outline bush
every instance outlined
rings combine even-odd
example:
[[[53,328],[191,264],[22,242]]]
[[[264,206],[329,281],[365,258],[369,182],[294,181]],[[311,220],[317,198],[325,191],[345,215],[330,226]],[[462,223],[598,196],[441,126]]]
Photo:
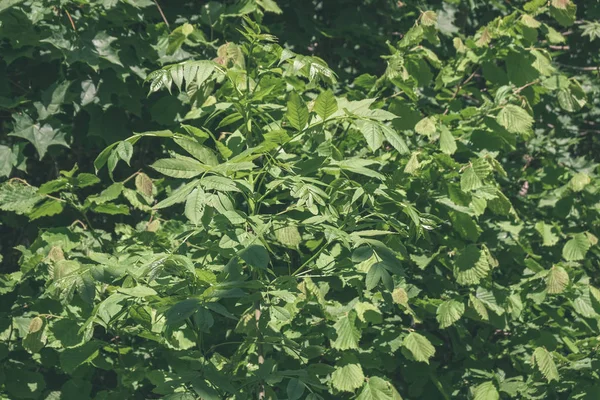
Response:
[[[157,2],[146,0],[60,2],[0,0],[0,33],[5,82],[0,88],[3,137],[0,141],[0,198],[3,264],[0,282],[0,394],[11,399],[335,399],[380,400],[473,398],[577,399],[598,397],[600,308],[598,231],[600,196],[597,171],[599,96],[598,46],[600,6],[562,0],[503,3],[433,2],[425,9],[401,2],[335,0],[299,8],[297,2],[263,0],[235,2]]]

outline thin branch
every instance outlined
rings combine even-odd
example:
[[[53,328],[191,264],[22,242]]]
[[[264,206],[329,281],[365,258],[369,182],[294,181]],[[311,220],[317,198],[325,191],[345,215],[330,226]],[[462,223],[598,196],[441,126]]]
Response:
[[[564,64],[558,63],[559,66],[573,69],[583,71],[600,71],[600,65],[596,66],[589,66],[583,67],[575,66]]]
[[[448,103],[452,102],[457,96],[462,88],[471,81],[476,74],[478,70],[478,68],[473,71],[473,72],[464,82],[458,85],[452,97],[448,102]],[[449,111],[450,105],[449,103],[442,115],[447,115]]]
[[[540,82],[539,78],[535,80],[530,82],[520,87],[515,89],[513,92],[514,94],[518,94],[525,89]]]
[[[87,230],[87,226],[80,220],[74,220],[69,226],[69,228],[71,228],[75,225],[78,224],[85,230]]]
[[[66,9],[64,10],[67,16],[74,31],[76,31],[76,27],[72,18],[69,12]]]
[[[260,340],[257,344],[258,362],[259,365],[265,364],[264,363],[263,346]],[[255,307],[256,307],[255,312],[256,323],[257,329],[259,333],[259,339],[261,335],[260,333],[259,320],[261,316],[260,304],[257,300]],[[262,381],[260,384],[259,394],[258,398],[260,400],[264,399],[266,395],[265,386]]]
[[[262,332],[260,326],[260,319],[262,314],[260,300],[256,300],[254,303],[255,313],[255,325],[257,332],[257,350],[258,364],[260,365],[264,364],[264,350],[262,342],[263,338]],[[265,399],[266,395],[265,386],[263,381],[260,381],[259,388],[258,399],[261,400]]]
[[[122,184],[124,184],[126,183],[138,175],[142,172],[142,169],[140,169],[134,173],[123,181],[122,180]]]
[[[70,205],[74,207],[74,208],[80,211],[80,213],[83,217],[89,229],[89,231],[95,240],[97,241],[101,248],[104,253],[108,252],[108,250],[104,242],[94,229],[85,211],[81,210],[73,204]]]
[[[157,0],[154,0],[154,2],[157,7],[160,14],[168,29],[170,30],[170,25],[167,20],[165,15]]]
[[[27,186],[32,186],[25,180],[21,178],[15,177],[9,179],[9,182],[18,181],[26,185]]]

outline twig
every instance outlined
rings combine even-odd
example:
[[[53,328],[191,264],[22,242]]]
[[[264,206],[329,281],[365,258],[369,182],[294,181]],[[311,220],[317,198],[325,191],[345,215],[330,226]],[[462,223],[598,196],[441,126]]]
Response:
[[[11,83],[17,87],[18,88],[26,92],[29,90],[25,88],[18,83],[13,80],[9,78],[7,78],[7,81]]]
[[[69,10],[64,9],[65,12],[69,20],[74,31],[76,31],[76,28],[73,20],[69,12],[67,11]]]
[[[69,226],[71,229],[74,225],[78,224],[85,230],[87,230],[87,226],[80,220],[76,219],[78,220],[73,221]]]
[[[255,320],[257,332],[257,348],[258,364],[260,365],[264,364],[264,358],[262,340],[262,333],[260,329],[260,323],[259,323],[261,316],[261,311],[260,300],[256,300],[254,304],[255,310]],[[265,387],[264,382],[260,383],[258,398],[261,400],[265,399],[266,395]]]
[[[26,185],[27,186],[32,186],[25,180],[21,178],[16,177],[12,177],[14,178],[9,179],[9,182],[18,181]]]
[[[560,65],[562,67],[564,67],[582,71],[600,71],[600,65],[596,66],[588,66],[584,67],[574,66],[563,64],[557,64]]]
[[[47,194],[44,194],[44,196],[50,199],[61,202],[66,203],[66,200]]]
[[[465,85],[471,81],[474,76],[475,76],[478,69],[475,69],[473,72],[463,83],[459,84],[454,93],[452,97],[448,102],[448,103],[452,102],[457,96],[460,91]],[[449,111],[450,105],[449,103],[442,115],[447,115]]]
[[[135,177],[142,172],[142,169],[140,169],[134,173],[123,181],[122,182],[123,184],[127,183],[127,182]]]
[[[154,2],[157,7],[160,14],[168,29],[170,30],[170,26],[166,18],[164,13],[157,0],[154,0]]]
[[[303,271],[306,266],[307,266],[313,261],[320,256],[321,252],[327,247],[328,243],[323,244],[320,249],[316,252],[305,262],[290,275],[292,276],[296,276],[301,272]]]
[[[541,81],[538,79],[535,80],[530,82],[520,87],[515,89],[513,92],[514,94],[518,94],[523,90],[528,87],[538,83]]]
[[[104,253],[108,252],[107,248],[104,242],[94,229],[85,211],[81,210],[73,204],[71,204],[75,209],[79,210],[84,219],[87,224],[89,231],[95,240],[97,241],[101,248]]]

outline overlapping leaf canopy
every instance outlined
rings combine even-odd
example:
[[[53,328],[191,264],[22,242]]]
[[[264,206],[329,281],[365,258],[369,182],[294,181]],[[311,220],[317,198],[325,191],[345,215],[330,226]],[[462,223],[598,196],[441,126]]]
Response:
[[[598,350],[600,328],[598,145],[598,4],[565,0],[473,3],[465,1],[426,3],[339,0],[315,4],[268,0],[196,3],[136,0],[61,2],[0,0],[0,101],[0,174],[8,179],[0,184],[2,270],[0,291],[0,394],[13,399],[156,398],[179,399],[405,399],[598,398]]]

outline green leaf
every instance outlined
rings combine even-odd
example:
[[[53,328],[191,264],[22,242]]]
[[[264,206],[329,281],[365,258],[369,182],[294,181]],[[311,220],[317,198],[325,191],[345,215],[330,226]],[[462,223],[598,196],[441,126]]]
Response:
[[[0,12],[2,12],[7,9],[25,1],[26,0],[1,0],[0,3]]]
[[[114,183],[97,195],[88,197],[88,200],[94,203],[99,204],[105,203],[116,199],[120,196],[125,186],[121,183]]]
[[[457,149],[456,141],[450,130],[443,125],[440,125],[440,149],[443,153],[451,155],[455,153]]]
[[[240,257],[249,265],[261,269],[267,269],[270,261],[270,258],[267,250],[264,246],[260,245],[251,245],[246,248],[240,253]]]
[[[283,11],[281,9],[274,0],[257,0],[257,4],[258,4],[267,12],[271,12],[277,14],[281,14]]]
[[[386,140],[401,154],[406,154],[410,151],[406,143],[402,137],[391,128],[385,125],[380,125],[380,128]]]
[[[473,400],[500,400],[500,395],[493,381],[488,381],[481,384],[474,388],[473,393]]]
[[[98,155],[94,161],[94,165],[95,171],[97,174],[101,168],[105,165],[106,165],[109,159],[113,152],[114,147],[119,143],[117,142],[107,147]]]
[[[384,136],[377,122],[369,121],[364,121],[360,124],[361,126],[361,131],[366,140],[369,147],[373,152],[380,148],[383,143]]]
[[[196,400],[196,396],[190,393],[173,393],[162,398],[165,400]]]
[[[309,116],[309,112],[307,107],[300,95],[295,92],[291,92],[289,98],[287,105],[287,110],[285,116],[288,121],[292,127],[299,131],[303,130],[308,122]]]
[[[185,320],[193,315],[200,307],[200,303],[198,299],[191,298],[179,302],[170,308],[165,314],[165,320],[166,324],[175,327],[179,327]]]
[[[190,220],[190,222],[196,225],[199,224],[204,213],[205,204],[206,200],[206,195],[204,191],[200,188],[195,188],[188,196],[186,201],[185,208],[185,213],[186,217]]]
[[[181,186],[173,191],[168,197],[157,204],[152,208],[156,209],[160,209],[168,207],[173,205],[179,203],[186,201],[187,197],[198,184],[200,180],[194,180]]]
[[[438,21],[438,17],[436,13],[433,11],[424,11],[421,15],[421,23],[426,26],[436,26]]]
[[[510,214],[511,212],[514,213],[514,210],[512,205],[508,198],[499,190],[497,190],[495,198],[488,201],[488,207],[494,214],[506,216]]]
[[[482,320],[486,321],[489,320],[489,315],[486,308],[484,303],[479,299],[473,295],[469,293],[469,303],[471,307],[472,307]]]
[[[100,354],[99,349],[103,345],[98,341],[90,341],[80,346],[66,349],[60,354],[60,366],[66,373],[71,374],[75,371],[75,369],[81,365],[92,361]]]
[[[117,145],[116,150],[115,150],[120,159],[121,159],[127,163],[127,165],[130,165],[130,161],[133,154],[133,146],[130,142],[126,141],[122,141]]]
[[[336,366],[335,370],[332,374],[331,385],[337,390],[341,392],[353,392],[357,389],[363,386],[365,377],[361,366],[354,356],[347,356],[342,360],[342,365]]]
[[[579,314],[586,318],[597,318],[599,314],[598,311],[599,310],[598,306],[600,299],[597,295],[599,294],[596,289],[590,286],[588,290],[583,291],[583,293],[576,298],[572,303],[574,310]]]
[[[538,369],[547,380],[549,383],[553,380],[559,381],[560,377],[552,356],[552,354],[545,349],[546,348],[538,347],[534,351],[532,360],[534,364],[538,367]]]
[[[46,343],[46,338],[45,334],[46,322],[45,318],[36,317],[31,320],[29,327],[28,333],[23,339],[23,346],[28,352],[33,353],[37,353],[43,348]]]
[[[43,199],[42,197],[37,194],[37,188],[17,182],[8,182],[0,185],[0,210],[16,212],[18,214],[25,214],[31,212],[35,205]]]
[[[541,7],[547,4],[547,0],[533,0],[526,2],[523,7],[525,11],[532,12],[536,11]]]
[[[368,272],[366,276],[366,286],[367,290],[372,290],[377,286],[380,281],[382,281],[387,290],[392,291],[393,289],[393,281],[390,275],[387,270],[385,263],[379,262],[372,265]]]
[[[296,248],[301,243],[302,239],[297,227],[292,225],[286,226],[275,229],[275,235],[278,241],[283,245],[289,248]]]
[[[383,379],[378,377],[370,377],[364,385],[364,388],[356,399],[357,400],[395,400],[397,399],[395,390],[391,384]]]
[[[19,137],[27,140],[32,143],[39,155],[40,160],[44,157],[49,147],[53,145],[58,145],[66,147],[69,147],[64,138],[65,134],[64,133],[54,129],[48,124],[41,125],[30,120],[28,120],[23,123],[17,124],[19,130],[9,134],[9,136]]]
[[[565,36],[564,36],[559,32],[550,26],[546,25],[547,32],[546,36],[549,42],[553,44],[560,44],[565,42],[566,40]]]
[[[94,205],[90,208],[93,212],[98,213],[112,215],[129,215],[129,209],[126,205],[120,204],[119,205],[111,203],[101,203],[103,204]]]
[[[40,399],[46,385],[43,375],[37,372],[32,372],[27,370],[23,367],[18,368],[14,366],[5,369],[5,376],[2,377],[4,385],[9,395],[10,393],[12,399]],[[0,3],[0,13],[2,10],[2,3]]]
[[[337,101],[332,91],[330,89],[325,91],[321,92],[315,101],[314,106],[314,110],[321,119],[326,120],[330,116],[334,114],[338,109]]]
[[[121,293],[123,293],[133,297],[142,298],[144,297],[157,295],[157,292],[153,289],[149,287],[140,285],[130,288],[120,288],[118,291]]]
[[[481,280],[487,276],[490,270],[490,266],[486,256],[476,245],[470,244],[461,250],[455,261],[454,275],[455,275],[457,283],[461,285],[474,285],[479,284]]]
[[[575,192],[581,192],[585,187],[591,183],[591,178],[585,173],[576,173],[571,179],[568,184],[569,188]]]
[[[167,176],[177,178],[191,178],[199,175],[207,171],[207,167],[202,164],[201,163],[191,159],[180,159],[173,158],[169,159],[160,159],[150,166],[160,173]]]
[[[427,338],[415,332],[410,332],[404,339],[403,346],[411,352],[413,357],[416,361],[423,362],[429,364],[429,360],[435,353],[435,349]]]
[[[539,28],[542,24],[530,15],[528,14],[523,14],[520,20],[521,23],[527,27],[532,28]]]
[[[75,186],[79,188],[82,188],[95,185],[95,184],[100,183],[100,179],[96,176],[92,174],[86,173],[81,173],[71,180],[71,183]]]
[[[567,286],[569,282],[569,275],[563,267],[557,266],[555,265],[550,269],[546,278],[547,290],[548,294],[557,294],[562,293]]]
[[[13,157],[12,150],[8,147],[0,144],[0,177],[8,177],[12,170],[13,166],[12,161]]]
[[[413,174],[413,175],[418,171],[420,167],[420,163],[418,159],[419,152],[413,152],[406,165],[404,169],[404,172],[409,174]]]
[[[202,163],[209,166],[214,166],[218,165],[218,160],[216,156],[213,151],[194,140],[182,137],[175,137],[174,141],[186,151],[191,155]]]
[[[436,123],[436,119],[433,117],[425,117],[418,122],[415,126],[415,131],[420,134],[431,137],[435,134],[437,130]]]
[[[331,164],[339,166],[340,169],[345,170],[362,175],[369,177],[374,178],[381,180],[385,179],[384,175],[371,169],[366,167],[374,164],[377,162],[370,160],[354,158],[350,159],[346,159],[342,161],[338,162],[332,161]]]
[[[240,190],[232,179],[227,178],[218,176],[208,176],[200,180],[201,185],[208,190],[214,190],[222,192],[239,192]]]
[[[357,349],[359,345],[359,341],[361,337],[361,333],[355,325],[356,314],[352,311],[347,314],[339,318],[337,322],[333,325],[336,332],[336,339],[332,341],[331,345],[334,349],[341,350]]]
[[[382,319],[381,311],[376,306],[371,303],[365,302],[358,302],[354,308],[360,321],[365,322],[369,322],[374,324],[381,323]]]
[[[465,309],[464,304],[456,300],[452,299],[444,302],[438,306],[436,313],[437,320],[442,330],[451,326],[463,316]]]
[[[585,97],[579,97],[575,96],[571,90],[567,88],[561,88],[556,95],[559,104],[566,112],[574,112],[578,111],[585,105],[586,101]]]
[[[220,400],[221,398],[218,392],[206,383],[205,379],[197,378],[192,381],[192,386],[196,394],[203,400]]]
[[[306,387],[304,383],[296,378],[292,378],[288,383],[286,390],[288,400],[297,400],[301,398],[304,393]]]
[[[451,211],[449,214],[452,224],[453,229],[463,238],[468,240],[472,242],[476,242],[480,235],[482,230],[478,224],[476,223],[474,218],[464,213],[460,212]]]
[[[35,207],[29,214],[30,220],[34,220],[42,217],[51,216],[58,214],[62,212],[64,208],[63,202],[53,199],[49,199],[44,202],[40,204],[35,206]]]
[[[528,133],[531,130],[534,120],[523,108],[510,104],[501,109],[497,117],[497,122],[511,133],[522,134]]]
[[[44,120],[51,116],[60,112],[62,108],[62,104],[64,103],[67,90],[71,83],[70,81],[64,81],[62,82],[56,82],[42,93],[42,102],[35,102],[34,105],[38,112],[38,120]]]
[[[461,175],[460,184],[462,191],[467,192],[481,188],[483,185],[483,183],[472,165],[468,165],[470,166],[466,167]]]
[[[559,238],[557,235],[552,232],[552,226],[546,224],[542,221],[540,221],[535,224],[535,229],[539,232],[542,237],[543,241],[543,246],[554,246],[558,242]]]
[[[591,246],[590,242],[587,236],[583,233],[578,233],[573,235],[571,239],[567,242],[563,248],[562,253],[563,258],[568,261],[576,261],[583,260],[585,257],[587,252]]]
[[[567,27],[572,25],[576,20],[576,16],[577,6],[569,0],[553,0],[550,9],[550,14],[557,22],[563,26]]]

